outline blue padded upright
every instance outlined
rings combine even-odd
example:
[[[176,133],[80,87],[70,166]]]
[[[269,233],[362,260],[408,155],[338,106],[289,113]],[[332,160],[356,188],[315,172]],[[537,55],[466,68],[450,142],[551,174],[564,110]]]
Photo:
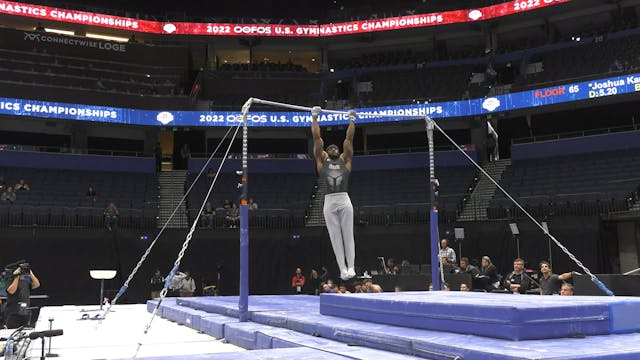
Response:
[[[399,294],[390,293],[372,294],[352,294],[348,296],[332,294],[322,294],[320,298],[320,313],[322,314],[408,327],[452,332],[513,340],[557,338],[572,336],[608,334],[640,331],[640,299],[619,297],[615,298],[607,297],[520,296],[507,294],[470,293],[458,292],[408,292]]]

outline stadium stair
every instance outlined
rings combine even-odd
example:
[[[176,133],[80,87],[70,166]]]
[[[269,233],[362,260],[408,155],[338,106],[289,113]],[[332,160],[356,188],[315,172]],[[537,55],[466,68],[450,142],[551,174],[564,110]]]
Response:
[[[169,218],[171,214],[184,195],[185,183],[187,176],[187,171],[175,171],[164,171],[158,173],[158,185],[159,199],[158,220],[157,227],[162,227]],[[167,227],[170,228],[186,228],[188,224],[186,208],[186,201],[180,205],[177,213]]]
[[[485,175],[480,174],[480,178],[469,199],[465,204],[463,210],[458,216],[457,221],[465,221],[484,220],[488,219],[487,213],[487,209],[491,200],[495,194],[496,188],[495,184],[488,179]],[[505,159],[487,163],[483,167],[486,172],[499,183],[504,171],[511,163],[511,159]]]
[[[315,184],[315,190],[311,202],[311,206],[308,212],[308,216],[306,219],[305,225],[308,227],[319,226],[325,226],[325,222],[323,214],[324,196],[326,193],[326,186],[322,180],[318,177]]]

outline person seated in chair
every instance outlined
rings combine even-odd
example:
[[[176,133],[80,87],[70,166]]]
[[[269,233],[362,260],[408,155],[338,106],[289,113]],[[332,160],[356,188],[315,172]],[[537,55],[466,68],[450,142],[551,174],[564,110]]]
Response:
[[[116,203],[110,202],[106,208],[105,208],[103,213],[105,221],[105,225],[109,231],[112,231],[114,227],[115,228],[117,224],[117,220],[119,216],[119,211],[115,204]]]
[[[509,291],[515,294],[516,293],[525,294],[528,289],[529,289],[531,284],[531,280],[524,270],[524,260],[518,258],[514,260],[513,266],[514,270],[508,274],[505,278],[504,283],[504,287]]]
[[[30,186],[29,185],[25,183],[24,179],[20,178],[19,182],[14,185],[14,190],[17,191],[28,191],[30,190]]]

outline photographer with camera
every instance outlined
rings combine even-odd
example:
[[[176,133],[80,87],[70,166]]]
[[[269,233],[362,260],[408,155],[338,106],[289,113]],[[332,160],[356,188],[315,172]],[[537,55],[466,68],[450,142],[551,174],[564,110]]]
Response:
[[[31,290],[40,287],[40,282],[36,276],[32,272],[28,263],[24,262],[18,265],[13,272],[13,277],[7,288],[6,327],[12,329],[27,325],[29,320],[28,308],[30,304],[30,298]]]

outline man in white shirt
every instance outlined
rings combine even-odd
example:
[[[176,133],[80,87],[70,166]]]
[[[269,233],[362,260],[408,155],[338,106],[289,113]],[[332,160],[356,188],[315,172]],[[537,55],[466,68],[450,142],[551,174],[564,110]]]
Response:
[[[452,248],[448,247],[447,240],[448,239],[442,239],[440,243],[440,248],[438,256],[439,259],[443,257],[447,257],[449,265],[450,264],[456,264],[456,254],[454,250]]]

